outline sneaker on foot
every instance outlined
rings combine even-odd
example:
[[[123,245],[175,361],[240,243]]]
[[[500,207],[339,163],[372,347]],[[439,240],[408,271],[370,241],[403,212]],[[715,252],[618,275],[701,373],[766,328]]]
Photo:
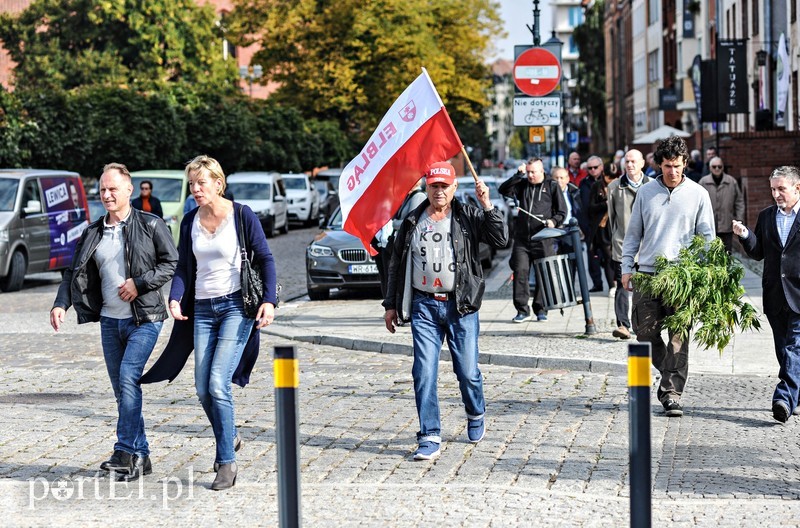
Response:
[[[782,423],[786,423],[790,415],[788,407],[784,402],[778,400],[774,401],[773,400],[772,409],[774,419]]]
[[[672,399],[668,399],[663,405],[667,417],[677,417],[683,415],[683,409],[680,403],[676,400]]]
[[[540,321],[547,321],[547,315],[544,313],[542,313],[537,315],[537,320]]]
[[[477,419],[468,419],[467,429],[469,441],[472,443],[478,443],[484,437],[485,433],[485,422],[483,417]]]
[[[431,460],[437,457],[440,453],[440,444],[432,441],[423,441],[419,443],[418,447],[413,456],[414,460]]]
[[[611,287],[609,290],[608,295],[610,298],[614,298],[616,293],[617,289],[616,287]]]
[[[515,323],[522,323],[530,320],[531,318],[529,314],[518,313],[512,320]]]
[[[792,413],[792,415],[796,416],[800,415],[800,407],[795,407],[795,408]]]
[[[621,325],[611,333],[613,336],[621,339],[629,339],[631,336],[630,332],[625,326]]]

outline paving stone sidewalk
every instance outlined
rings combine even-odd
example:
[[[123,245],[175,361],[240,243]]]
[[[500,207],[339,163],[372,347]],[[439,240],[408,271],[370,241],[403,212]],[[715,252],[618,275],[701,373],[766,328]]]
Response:
[[[95,468],[109,455],[114,441],[115,406],[104,368],[97,325],[75,325],[72,313],[64,330],[54,335],[46,320],[55,289],[45,286],[7,295],[0,309],[0,472],[0,526],[127,526],[169,519],[206,527],[234,523],[256,526],[277,526],[275,417],[270,358],[273,345],[296,344],[300,359],[300,416],[303,523],[307,526],[399,526],[429,524],[444,526],[621,526],[629,523],[627,376],[583,369],[511,367],[484,363],[489,432],[477,446],[466,442],[465,419],[456,382],[448,363],[439,364],[444,445],[441,457],[432,463],[411,460],[417,426],[408,356],[356,350],[266,336],[251,387],[235,390],[237,420],[246,444],[238,457],[241,468],[235,489],[212,493],[213,436],[194,393],[191,366],[173,383],[145,387],[145,413],[155,472],[136,484],[112,488],[108,480],[96,478]],[[800,518],[800,451],[797,420],[781,425],[774,422],[767,407],[775,375],[692,374],[684,400],[687,411],[681,419],[667,419],[655,405],[652,416],[653,526],[795,526]],[[345,307],[338,307],[341,317],[349,317]]]

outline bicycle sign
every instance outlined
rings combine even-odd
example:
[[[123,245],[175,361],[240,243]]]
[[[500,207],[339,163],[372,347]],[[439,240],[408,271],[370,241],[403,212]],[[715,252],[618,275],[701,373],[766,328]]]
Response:
[[[549,119],[548,115],[540,108],[531,109],[531,112],[525,116],[525,120],[526,124],[533,125],[543,125],[548,123]]]
[[[555,96],[541,97],[514,97],[513,120],[514,126],[557,126],[561,124],[561,98],[559,94]]]

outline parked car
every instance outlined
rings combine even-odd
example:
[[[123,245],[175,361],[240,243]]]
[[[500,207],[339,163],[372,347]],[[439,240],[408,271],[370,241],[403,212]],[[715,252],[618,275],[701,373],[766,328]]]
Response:
[[[306,261],[307,292],[310,300],[324,300],[328,298],[332,288],[351,289],[380,288],[380,281],[376,264],[359,239],[343,230],[341,209],[337,208],[322,231],[307,248]]]
[[[320,207],[320,196],[316,189],[311,183],[307,175],[303,174],[282,174],[287,196],[287,210],[290,219],[300,221],[306,226],[310,226],[318,222],[319,211]]]
[[[0,173],[0,291],[18,291],[22,285],[26,274],[61,270],[70,266],[77,241],[88,225],[86,194],[79,174],[67,171],[28,169],[2,169]]]
[[[329,180],[315,181],[317,190],[324,189],[319,193],[325,197],[320,201],[319,218],[322,225],[326,225],[340,204],[338,193],[338,190],[334,188],[332,183]]]
[[[188,184],[183,170],[143,170],[131,172],[131,176],[134,188],[132,198],[137,197],[141,182],[146,179],[152,182],[152,194],[160,200],[163,213],[163,218],[172,233],[176,246],[179,238],[179,229],[183,214],[183,205],[188,192]]]
[[[488,269],[492,267],[493,260],[496,254],[496,248],[482,241],[479,244],[479,257],[481,264],[484,269]],[[482,206],[475,195],[474,188],[471,190],[464,190],[459,186],[456,192],[455,197],[462,203],[468,204],[482,209]]]
[[[493,205],[500,211],[510,231],[513,227],[513,220],[514,216],[505,198],[499,192],[499,182],[495,176],[480,176],[489,189],[490,199]],[[474,179],[470,176],[465,176],[457,178],[458,184],[458,190],[471,193],[474,198],[475,188],[475,184]],[[511,237],[509,237],[509,246],[511,243]]]
[[[97,196],[89,196],[87,199],[87,206],[88,216],[89,222],[93,222],[106,215],[106,210],[101,199]]]
[[[282,176],[276,172],[241,172],[232,174],[227,177],[227,185],[237,202],[247,205],[254,211],[259,218],[265,233],[267,237],[274,237],[281,231],[288,234],[289,228],[289,219],[288,215],[286,190]]]
[[[333,214],[336,209],[339,205],[339,198],[338,193],[340,176],[343,171],[341,167],[340,168],[326,169],[318,172],[314,179],[314,184],[320,196],[320,216],[325,225]]]

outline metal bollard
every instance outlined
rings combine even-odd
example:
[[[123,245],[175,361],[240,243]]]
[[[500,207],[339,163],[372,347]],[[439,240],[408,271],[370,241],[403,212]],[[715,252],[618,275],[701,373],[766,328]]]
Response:
[[[650,528],[652,523],[651,486],[651,440],[650,435],[651,347],[650,343],[633,343],[628,345],[629,424],[630,524],[631,528]]]
[[[585,266],[584,257],[583,245],[580,239],[580,231],[576,218],[571,218],[569,222],[569,234],[571,237],[572,244],[575,257],[583,308],[585,319],[585,335],[592,335],[596,333],[596,329],[594,324],[588,284],[587,273]]]
[[[295,347],[291,346],[274,347],[274,375],[276,418],[276,432],[279,524],[280,528],[291,528],[300,527],[301,523],[299,445],[299,424],[297,390],[299,386],[299,363],[296,357]]]

